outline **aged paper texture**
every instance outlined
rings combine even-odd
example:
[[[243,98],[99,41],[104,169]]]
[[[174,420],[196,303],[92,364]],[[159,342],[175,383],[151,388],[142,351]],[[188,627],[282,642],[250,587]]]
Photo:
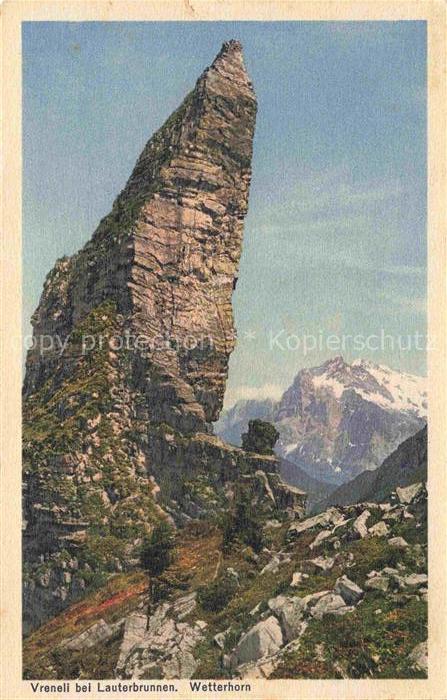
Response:
[[[445,6],[443,2],[114,1],[4,2],[2,6],[2,249],[1,696],[7,700],[31,698],[192,698],[441,700],[446,697],[446,314],[445,281],[446,161]]]

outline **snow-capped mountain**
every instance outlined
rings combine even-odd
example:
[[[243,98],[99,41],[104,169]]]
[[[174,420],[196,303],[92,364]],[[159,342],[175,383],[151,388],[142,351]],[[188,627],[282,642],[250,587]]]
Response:
[[[259,417],[274,422],[281,435],[275,451],[314,478],[330,482],[335,486],[351,479],[366,470],[375,470],[399,444],[419,430],[426,422],[427,403],[426,378],[407,374],[363,360],[356,360],[350,365],[339,356],[318,367],[301,370],[277,404],[267,406],[265,402],[239,402],[223,416],[216,426],[216,432],[231,441],[245,430],[250,418]]]

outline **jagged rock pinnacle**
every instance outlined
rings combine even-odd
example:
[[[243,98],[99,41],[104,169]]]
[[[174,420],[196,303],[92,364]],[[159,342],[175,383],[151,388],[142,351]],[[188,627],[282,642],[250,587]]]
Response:
[[[224,44],[212,64],[199,78],[194,89],[146,145],[125,187],[115,201],[111,213],[101,221],[91,240],[78,255],[59,262],[47,279],[39,307],[33,318],[35,337],[53,332],[65,338],[89,312],[106,299],[114,300],[132,332],[144,335],[152,347],[144,355],[164,372],[163,397],[153,395],[153,404],[164,403],[160,410],[166,415],[166,394],[170,394],[176,415],[188,414],[187,424],[216,420],[222,405],[229,357],[235,342],[231,303],[242,245],[243,221],[247,208],[256,107],[256,99],[244,65],[241,44],[233,40]],[[43,357],[32,350],[28,356],[24,395],[32,393],[54,372],[61,359],[50,352]]]
[[[195,474],[209,474],[210,493],[220,479],[237,474],[235,451],[210,434],[210,422],[217,418],[222,405],[229,358],[235,339],[231,301],[236,282],[249,189],[256,101],[237,41],[227,43],[181,104],[146,144],[123,190],[84,248],[76,255],[59,260],[46,279],[39,305],[33,317],[34,344],[28,355],[24,387],[23,452],[24,478],[24,627],[29,630],[72,601],[88,586],[88,566],[102,575],[129,565],[137,554],[137,542],[158,518],[169,516],[155,500],[161,491],[164,506],[179,513],[181,500],[192,509],[185,482]],[[73,576],[64,569],[67,550],[80,573]]]

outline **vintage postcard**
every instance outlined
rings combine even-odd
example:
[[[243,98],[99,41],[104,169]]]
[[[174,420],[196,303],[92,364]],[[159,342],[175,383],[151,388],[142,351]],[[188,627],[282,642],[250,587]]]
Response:
[[[2,7],[3,47],[2,499],[2,698],[193,700],[200,698],[441,700],[447,697],[446,667],[445,224],[446,204],[445,4],[441,2],[183,2],[5,2]]]

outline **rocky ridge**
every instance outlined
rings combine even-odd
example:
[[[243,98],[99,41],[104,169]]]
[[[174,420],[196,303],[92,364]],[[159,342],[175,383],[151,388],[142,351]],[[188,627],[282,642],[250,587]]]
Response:
[[[353,502],[370,500],[376,502],[388,497],[389,493],[397,487],[405,487],[417,480],[427,481],[427,425],[423,429],[403,442],[395,451],[388,456],[377,470],[363,472],[351,481],[344,484],[331,492],[329,496],[316,504],[313,510],[323,510],[330,505],[345,505]]]

